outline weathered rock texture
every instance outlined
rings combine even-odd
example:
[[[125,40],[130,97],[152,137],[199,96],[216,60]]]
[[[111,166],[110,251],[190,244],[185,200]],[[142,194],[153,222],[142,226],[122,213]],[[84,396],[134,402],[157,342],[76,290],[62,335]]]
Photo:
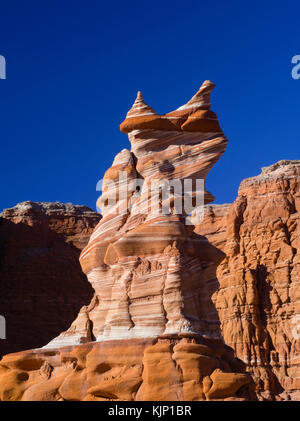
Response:
[[[263,169],[259,176],[243,180],[236,201],[230,205],[206,205],[204,221],[200,224],[186,225],[186,213],[176,214],[174,205],[169,215],[162,215],[158,209],[164,198],[158,198],[156,207],[149,209],[146,187],[152,179],[203,178],[223,152],[227,142],[214,116],[209,110],[209,94],[213,84],[206,82],[192,100],[174,112],[161,116],[144,103],[141,93],[120,128],[130,137],[132,151],[122,150],[104,176],[103,193],[99,201],[103,216],[81,255],[81,264],[96,292],[89,306],[84,306],[70,328],[47,345],[47,349],[22,352],[5,356],[0,363],[0,400],[252,400],[300,400],[300,303],[299,282],[300,273],[298,251],[300,244],[299,214],[300,206],[300,161],[282,161]],[[115,181],[119,192],[116,204],[111,200],[114,194],[111,181]],[[212,201],[212,194],[205,192],[205,203]],[[126,173],[127,179],[119,178],[119,172]]]
[[[227,140],[220,128],[215,114],[211,111],[209,95],[214,85],[207,80],[190,101],[178,109],[165,115],[159,115],[145,103],[140,92],[120,129],[128,134],[132,148],[119,153],[104,177],[102,193],[99,203],[103,216],[80,256],[81,265],[95,291],[91,304],[83,308],[69,329],[48,344],[47,349],[5,356],[1,363],[0,396],[1,400],[95,400],[99,399],[162,400],[254,399],[252,376],[244,373],[245,365],[235,358],[222,339],[218,314],[210,297],[216,289],[216,266],[224,258],[224,254],[196,232],[190,222],[197,222],[197,212],[177,208],[185,197],[186,191],[171,193],[165,198],[151,182],[187,180],[205,179],[208,172],[225,150]],[[192,201],[198,201],[195,185],[188,191]],[[204,188],[204,202],[209,204],[214,198]],[[169,203],[169,212],[161,212],[165,204]]]
[[[251,377],[241,372],[244,366],[233,357],[231,348],[225,346],[221,340],[206,339],[202,337],[177,337],[172,338],[151,338],[92,342],[73,347],[68,347],[52,350],[38,350],[6,355],[0,363],[0,401],[16,400],[29,401],[35,400],[42,401],[72,400],[89,401],[118,400],[155,400],[159,401],[206,400],[248,400],[255,399]]]
[[[236,355],[245,363],[256,382],[257,395],[262,399],[300,400],[300,268],[299,264],[300,232],[300,161],[281,161],[271,166],[264,168],[259,176],[244,180],[240,187],[238,197],[232,205],[207,206],[205,221],[195,230],[200,234],[204,235],[217,247],[225,253],[226,257],[218,267],[217,272],[220,288],[215,292],[213,299],[221,321],[221,328],[225,343],[234,349]]]
[[[43,346],[69,326],[83,304],[88,304],[94,292],[81,270],[78,260],[81,249],[85,246],[92,231],[100,219],[100,215],[85,206],[75,206],[67,204],[23,202],[11,209],[4,210],[0,216],[0,314],[6,318],[6,340],[0,340],[0,355],[5,353]]]
[[[125,149],[116,156],[112,166],[104,175],[102,193],[99,203],[103,217],[91,236],[88,246],[82,251],[80,259],[81,265],[95,291],[95,295],[89,307],[82,310],[70,329],[47,346],[54,347],[81,343],[90,337],[90,327],[96,340],[148,337],[181,332],[193,332],[198,334],[220,337],[218,316],[210,298],[212,291],[210,286],[211,278],[215,276],[215,264],[223,258],[223,254],[203,237],[193,232],[193,226],[186,223],[187,214],[182,210],[179,214],[174,202],[183,201],[183,194],[165,198],[155,197],[152,181],[168,181],[205,179],[209,170],[224,152],[227,142],[214,113],[210,111],[209,94],[214,85],[207,80],[192,99],[177,110],[165,115],[159,115],[145,103],[140,92],[135,102],[120,127],[123,132],[127,133],[132,146],[131,151]],[[169,214],[162,213],[160,207],[171,201]],[[205,191],[203,200],[207,203],[213,200],[213,196]],[[117,202],[113,201],[115,194],[114,186],[118,191]],[[149,195],[155,199],[149,202]],[[125,174],[127,179],[119,176]]]

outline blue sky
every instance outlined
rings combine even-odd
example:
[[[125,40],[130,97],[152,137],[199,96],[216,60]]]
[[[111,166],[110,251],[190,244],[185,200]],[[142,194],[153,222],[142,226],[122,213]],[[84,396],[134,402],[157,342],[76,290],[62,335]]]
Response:
[[[130,147],[127,137],[119,131],[119,126],[135,98],[137,90],[141,90],[147,103],[159,113],[165,113],[183,104],[194,94],[205,79],[210,79],[217,84],[212,94],[212,106],[229,141],[227,150],[208,176],[207,187],[216,197],[216,204],[234,201],[241,180],[259,173],[261,168],[282,159],[299,159],[299,126],[300,80],[291,79],[292,57],[300,53],[299,26],[300,5],[298,0],[280,1],[168,1],[59,1],[11,1],[1,3],[0,28],[0,54],[6,57],[8,79],[0,81],[1,148],[1,184],[0,209],[11,207],[23,200],[69,202],[88,205],[94,209],[97,197],[96,184],[121,149]]]

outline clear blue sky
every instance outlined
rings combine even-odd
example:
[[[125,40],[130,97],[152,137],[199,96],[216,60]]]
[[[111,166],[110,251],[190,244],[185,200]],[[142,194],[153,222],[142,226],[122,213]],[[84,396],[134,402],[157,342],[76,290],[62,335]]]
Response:
[[[291,78],[291,58],[300,52],[300,35],[299,28],[300,4],[298,0],[284,1],[200,1],[155,0],[151,1],[39,1],[10,0],[1,4],[0,27],[0,53],[7,59],[7,79],[0,82],[1,150],[1,183],[0,210],[25,200],[70,202],[94,207],[97,198],[96,183],[111,164],[114,157],[121,149],[130,147],[127,137],[119,131],[119,126],[135,98],[137,90],[141,90],[146,101],[159,113],[165,113],[185,103],[206,79],[214,81],[217,85],[212,95],[212,108],[217,114],[224,132],[229,139],[228,149],[208,176],[207,187],[216,197],[216,204],[234,201],[241,179],[260,173],[260,168],[282,159],[299,159],[300,119],[300,81]]]

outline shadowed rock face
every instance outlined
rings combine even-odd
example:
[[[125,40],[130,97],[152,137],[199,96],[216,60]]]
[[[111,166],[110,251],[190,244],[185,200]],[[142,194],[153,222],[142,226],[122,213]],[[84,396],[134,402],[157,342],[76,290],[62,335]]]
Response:
[[[11,209],[4,210],[0,218],[0,314],[6,318],[6,340],[0,340],[0,355],[5,353],[43,346],[69,326],[83,304],[88,304],[94,292],[81,270],[78,260],[81,249],[85,246],[94,227],[100,219],[100,215],[83,206],[64,205],[59,203],[45,203],[23,202]]]
[[[104,177],[102,195],[99,202],[103,217],[95,229],[88,244],[81,253],[80,264],[95,292],[90,306],[84,306],[70,328],[52,341],[43,349],[5,356],[0,364],[0,400],[209,400],[213,399],[246,400],[256,399],[252,389],[254,385],[250,375],[244,372],[245,364],[235,358],[231,350],[222,340],[219,318],[211,297],[218,287],[216,267],[226,255],[195,230],[196,215],[185,210],[179,211],[173,202],[183,200],[183,192],[177,192],[177,196],[170,194],[170,213],[160,212],[166,198],[159,196],[149,205],[149,192],[155,192],[151,181],[205,179],[209,170],[224,152],[227,143],[214,114],[209,109],[209,94],[214,85],[207,80],[188,103],[173,112],[161,116],[145,103],[140,93],[120,129],[128,134],[132,148],[119,153]],[[209,203],[214,197],[204,189],[204,202]],[[111,200],[114,195],[113,182],[118,191],[116,203]],[[126,179],[118,177],[120,173],[126,174]]]
[[[256,382],[257,391],[260,398],[269,399],[300,400],[300,312],[299,273],[300,221],[299,217],[300,207],[300,161],[280,161],[272,166],[263,168],[260,175],[244,180],[240,186],[238,197],[232,205],[207,206],[204,222],[195,230],[200,234],[205,235],[211,242],[225,253],[226,257],[219,266],[217,272],[220,287],[213,297],[220,318],[222,332],[226,344],[233,348],[237,356],[245,363]]]

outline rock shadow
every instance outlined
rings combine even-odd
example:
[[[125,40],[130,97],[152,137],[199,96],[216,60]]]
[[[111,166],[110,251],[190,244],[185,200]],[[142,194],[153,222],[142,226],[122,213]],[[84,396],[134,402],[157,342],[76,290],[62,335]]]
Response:
[[[44,346],[52,339],[67,329],[76,317],[81,307],[89,304],[94,292],[86,277],[82,272],[79,262],[80,249],[67,242],[64,236],[53,231],[44,225],[29,226],[23,223],[14,223],[0,217],[0,315],[4,316],[6,321],[6,339],[0,339],[0,357],[5,354]]]

